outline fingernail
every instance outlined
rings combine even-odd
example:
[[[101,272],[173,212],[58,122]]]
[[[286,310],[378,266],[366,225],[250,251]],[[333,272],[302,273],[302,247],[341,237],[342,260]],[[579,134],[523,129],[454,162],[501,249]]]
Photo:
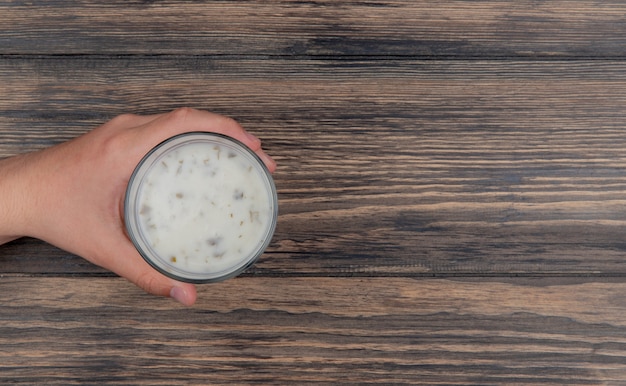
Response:
[[[190,306],[191,305],[186,292],[183,288],[178,287],[174,286],[170,291],[170,297],[176,301],[186,306]]]
[[[277,165],[275,161],[268,155],[264,152],[260,150],[259,155],[259,156],[263,161],[270,171],[271,172],[272,172],[276,169]]]
[[[260,143],[260,139],[254,135],[246,131],[245,130],[245,134],[249,141],[253,143]]]

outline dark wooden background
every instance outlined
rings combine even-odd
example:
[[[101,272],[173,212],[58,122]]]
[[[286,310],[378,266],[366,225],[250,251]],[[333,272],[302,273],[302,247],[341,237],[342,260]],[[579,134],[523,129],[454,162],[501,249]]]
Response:
[[[149,296],[125,281],[73,255],[36,240],[20,239],[0,248],[0,382],[6,383],[59,384],[213,384],[220,383],[327,384],[350,383],[411,384],[625,384],[626,374],[626,3],[619,1],[201,1],[0,1],[0,157],[43,148],[78,136],[123,112],[156,113],[187,105],[231,116],[262,139],[266,149],[280,164],[274,177],[279,191],[280,217],[274,241],[256,266],[238,278],[199,288],[199,302],[189,310],[168,300]]]

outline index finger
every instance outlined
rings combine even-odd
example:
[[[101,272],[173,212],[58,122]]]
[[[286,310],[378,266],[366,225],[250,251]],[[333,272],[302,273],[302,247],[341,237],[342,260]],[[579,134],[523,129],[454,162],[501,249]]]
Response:
[[[201,131],[212,132],[222,134],[236,139],[254,151],[260,150],[261,142],[257,137],[245,131],[241,125],[231,118],[221,115],[205,111],[188,108],[179,108],[169,113],[157,116],[156,118],[138,128],[141,136],[154,145],[158,144],[168,138],[178,134],[194,131]]]

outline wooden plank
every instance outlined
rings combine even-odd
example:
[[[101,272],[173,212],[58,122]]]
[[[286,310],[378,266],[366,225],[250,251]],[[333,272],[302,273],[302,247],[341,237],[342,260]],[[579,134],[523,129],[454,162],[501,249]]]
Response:
[[[122,112],[156,112],[184,105],[208,109],[234,117],[263,139],[266,149],[280,163],[275,178],[279,190],[280,218],[275,240],[253,272],[257,274],[469,275],[476,274],[624,274],[623,208],[626,191],[623,123],[626,119],[626,65],[622,62],[405,61],[401,62],[171,59],[167,58],[111,60],[92,58],[3,59],[0,63],[0,157],[40,148],[71,138]],[[8,273],[97,272],[84,263],[57,250],[23,240],[1,249],[0,271]],[[24,264],[24,255],[38,264]]]
[[[437,2],[406,0],[373,0],[353,2],[322,1],[158,1],[121,1],[95,2],[55,0],[30,2],[0,1],[0,12],[3,16],[0,28],[0,55],[78,54],[113,55],[251,55],[314,56],[318,55],[440,57],[456,58],[479,57],[623,57],[626,53],[626,4],[620,1],[560,1],[540,2],[529,0],[511,2],[502,0]]]
[[[0,289],[0,379],[3,383],[64,384],[92,383],[161,384],[281,383],[472,384],[560,384],[579,385],[620,383],[626,379],[626,324],[624,317],[625,281],[563,281],[559,284],[551,280],[472,281],[333,278],[244,278],[201,287],[197,306],[183,310],[167,300],[146,295],[121,279],[1,278]]]

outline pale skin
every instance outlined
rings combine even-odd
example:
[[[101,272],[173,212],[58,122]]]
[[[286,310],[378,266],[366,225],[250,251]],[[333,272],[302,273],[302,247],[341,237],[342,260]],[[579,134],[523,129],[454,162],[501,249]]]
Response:
[[[75,139],[47,149],[0,160],[0,244],[25,236],[37,238],[84,258],[125,278],[151,294],[170,297],[187,306],[194,304],[197,297],[196,286],[170,279],[154,270],[141,258],[125,232],[123,213],[123,203],[126,187],[131,174],[140,159],[153,147],[170,136],[191,131],[217,132],[237,139],[257,153],[272,173],[277,165],[261,148],[260,140],[247,132],[234,120],[217,114],[186,108],[182,108],[166,114],[144,116],[127,114],[119,116],[99,127]]]

